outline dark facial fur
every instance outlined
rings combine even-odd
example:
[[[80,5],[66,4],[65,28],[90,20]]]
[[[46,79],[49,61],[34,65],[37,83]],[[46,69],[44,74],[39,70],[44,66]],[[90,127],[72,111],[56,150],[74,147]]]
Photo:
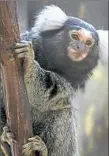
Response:
[[[71,60],[68,56],[67,49],[69,45],[70,43],[71,45],[71,40],[69,36],[69,31],[72,30],[73,30],[73,25],[68,24],[67,23],[64,27],[59,30],[52,31],[48,31],[41,33],[41,43],[39,49],[39,53],[36,57],[41,66],[47,70],[49,70],[55,72],[64,77],[71,83],[74,88],[76,88],[79,86],[84,85],[85,80],[86,80],[93,70],[97,64],[99,56],[97,42],[98,42],[97,33],[93,32],[96,30],[90,29],[88,30],[92,32],[91,33],[92,35],[95,40],[95,44],[90,48],[88,52],[89,52],[87,57],[81,61],[76,62]],[[77,28],[77,30],[81,29],[81,26],[80,28],[75,26],[74,29]],[[35,46],[38,47],[38,45]],[[70,23],[70,21],[68,22]],[[74,44],[73,42],[72,44]]]

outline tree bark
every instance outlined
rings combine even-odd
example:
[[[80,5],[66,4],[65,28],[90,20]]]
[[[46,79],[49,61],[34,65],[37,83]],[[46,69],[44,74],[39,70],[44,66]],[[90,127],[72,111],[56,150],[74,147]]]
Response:
[[[2,72],[2,76],[4,86],[5,98],[6,110],[7,120],[10,130],[15,136],[16,144],[15,142],[11,148],[12,150],[12,156],[20,156],[22,155],[22,151],[21,149],[22,145],[26,143],[28,138],[33,136],[32,135],[32,126],[30,116],[29,108],[29,104],[28,100],[27,93],[24,82],[24,78],[20,60],[17,60],[10,51],[10,47],[16,42],[19,42],[20,40],[19,26],[18,26],[16,10],[16,2],[14,1],[0,1],[0,61]]]

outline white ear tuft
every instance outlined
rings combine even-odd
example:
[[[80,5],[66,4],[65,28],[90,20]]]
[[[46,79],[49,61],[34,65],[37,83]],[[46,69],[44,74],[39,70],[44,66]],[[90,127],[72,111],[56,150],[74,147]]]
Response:
[[[67,16],[58,6],[52,5],[50,6],[46,6],[39,14],[36,19],[36,21],[34,27],[33,26],[32,31],[36,33],[36,32],[39,33],[45,31],[51,30],[55,30],[61,28],[67,20],[68,17]]]
[[[101,63],[106,64],[108,64],[109,60],[108,55],[108,30],[99,30],[97,31],[99,36],[100,41],[99,41],[100,55],[100,59]]]

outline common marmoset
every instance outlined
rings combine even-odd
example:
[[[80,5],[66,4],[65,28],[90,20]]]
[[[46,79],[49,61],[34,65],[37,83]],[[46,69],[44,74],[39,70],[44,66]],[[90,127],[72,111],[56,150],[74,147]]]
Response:
[[[70,17],[65,14],[59,7],[51,5],[46,7],[40,12],[32,29],[21,36],[21,40],[29,41],[33,42],[30,44],[26,42],[17,43],[13,50],[18,58],[23,60],[23,65],[25,77],[25,82],[31,107],[31,118],[32,116],[34,135],[40,136],[40,138],[36,137],[30,139],[28,143],[24,147],[23,153],[28,156],[35,150],[41,152],[42,156],[79,156],[79,152],[77,134],[77,129],[75,115],[75,108],[74,103],[72,106],[70,99],[73,97],[77,90],[85,87],[85,84],[92,73],[93,70],[97,65],[100,58],[100,52],[102,52],[99,40],[99,35],[95,28],[90,24],[80,19],[74,17]],[[6,129],[4,129],[4,133],[6,136]],[[2,134],[2,141],[4,138]]]

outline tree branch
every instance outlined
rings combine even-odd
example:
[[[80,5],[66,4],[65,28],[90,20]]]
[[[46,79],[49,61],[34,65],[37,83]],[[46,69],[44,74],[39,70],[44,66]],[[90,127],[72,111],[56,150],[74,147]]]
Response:
[[[14,1],[0,1],[0,60],[2,72],[3,78],[2,76],[4,86],[5,96],[6,110],[7,118],[7,122],[9,126],[11,132],[15,134],[16,143],[12,145],[14,146],[12,148],[13,154],[12,152],[13,156],[20,156],[22,155],[22,151],[21,149],[22,145],[26,143],[28,138],[33,136],[32,135],[32,127],[30,118],[29,105],[27,94],[25,87],[23,74],[21,66],[21,62],[14,57],[10,51],[10,47],[16,42],[20,41],[19,29],[17,20],[16,7],[16,2]]]

